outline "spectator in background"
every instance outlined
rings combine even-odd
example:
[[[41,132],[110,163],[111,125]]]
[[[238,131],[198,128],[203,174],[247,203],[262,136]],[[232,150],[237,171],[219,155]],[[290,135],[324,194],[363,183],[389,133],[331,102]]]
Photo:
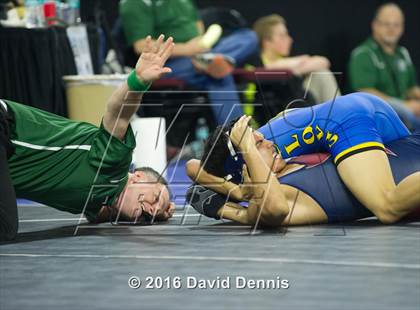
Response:
[[[257,49],[257,39],[255,33],[248,29],[241,29],[222,39],[211,49],[203,43],[204,24],[199,18],[197,9],[191,0],[123,0],[120,4],[120,13],[126,37],[129,43],[134,49],[137,54],[141,53],[144,46],[146,37],[150,34],[155,39],[160,33],[173,37],[176,44],[173,53],[173,57],[167,62],[167,66],[171,68],[173,73],[167,76],[181,79],[192,86],[209,91],[209,98],[215,118],[219,124],[242,115],[239,96],[236,92],[236,87],[231,73],[234,65],[242,62]]]
[[[390,104],[410,129],[418,127],[420,122],[420,90],[416,78],[416,73],[408,51],[404,46],[397,45],[404,31],[404,15],[400,8],[394,3],[388,3],[378,7],[371,25],[373,35],[352,51],[349,66],[349,80],[351,89],[355,91],[362,91],[371,93],[380,97],[390,103]]]
[[[336,95],[340,96],[340,91],[338,87],[336,79],[329,69],[331,64],[327,58],[320,56],[303,55],[290,57],[290,52],[293,41],[288,32],[285,19],[278,14],[273,14],[258,19],[254,24],[253,28],[259,38],[260,52],[259,63],[255,64],[270,69],[289,70],[295,75],[304,77],[303,83],[305,88],[309,90],[317,103],[324,102],[333,99]]]

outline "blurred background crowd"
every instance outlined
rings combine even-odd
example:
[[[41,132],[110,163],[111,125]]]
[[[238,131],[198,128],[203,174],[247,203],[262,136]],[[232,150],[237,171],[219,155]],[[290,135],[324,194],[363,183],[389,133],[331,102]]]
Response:
[[[168,159],[179,153],[186,158],[199,156],[201,143],[215,126],[236,118],[244,113],[253,116],[253,126],[257,127],[287,108],[303,107],[321,103],[350,92],[361,91],[372,93],[382,98],[390,104],[409,128],[414,131],[420,125],[420,90],[418,82],[418,70],[420,63],[419,17],[420,5],[419,1],[403,0],[394,2],[353,0],[349,1],[306,0],[288,1],[268,0],[256,1],[223,0],[86,0],[76,1],[0,0],[0,98],[6,98],[73,118],[95,122],[84,116],[101,109],[89,102],[104,101],[108,94],[105,86],[86,90],[82,86],[97,84],[108,86],[124,77],[134,66],[148,35],[157,38],[160,33],[173,37],[176,44],[173,56],[167,64],[174,72],[153,85],[152,92],[148,93],[138,116],[165,117],[167,129]]]

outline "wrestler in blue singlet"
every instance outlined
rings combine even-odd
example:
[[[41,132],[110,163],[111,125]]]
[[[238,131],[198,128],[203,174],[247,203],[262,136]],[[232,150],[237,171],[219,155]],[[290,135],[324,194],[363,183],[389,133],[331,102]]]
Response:
[[[289,162],[304,164],[304,168],[279,178],[280,183],[292,186],[304,192],[315,200],[328,216],[328,223],[347,221],[373,216],[373,214],[358,201],[346,187],[341,180],[331,157],[319,164],[312,164],[307,165],[305,156],[294,158]],[[391,142],[386,145],[386,150],[394,178],[397,184],[411,174],[420,171],[420,132],[398,140]],[[311,157],[320,157],[316,153]]]
[[[279,178],[279,183],[289,185],[305,193],[317,202],[327,215],[329,223],[333,223],[356,220],[374,215],[360,203],[346,187],[339,176],[331,155],[325,154],[313,154],[300,156],[292,158],[289,163],[303,164],[302,168]],[[406,177],[415,172],[420,170],[420,132],[409,136],[386,144],[386,153],[387,153],[394,179],[398,183]],[[194,191],[194,186],[189,189],[188,200],[194,208],[202,214],[217,218],[216,213],[218,209],[226,203],[226,197],[207,189]],[[213,210],[206,214],[203,209]],[[191,199],[193,193],[197,196]]]
[[[331,101],[311,107],[289,110],[282,116],[274,118],[258,130],[263,134],[264,138],[274,142],[284,159],[305,154],[321,152],[329,152],[332,156],[336,165],[346,158],[354,154],[371,149],[385,149],[383,144],[410,135],[408,130],[391,107],[380,98],[366,93],[355,93],[344,96],[338,97]]]

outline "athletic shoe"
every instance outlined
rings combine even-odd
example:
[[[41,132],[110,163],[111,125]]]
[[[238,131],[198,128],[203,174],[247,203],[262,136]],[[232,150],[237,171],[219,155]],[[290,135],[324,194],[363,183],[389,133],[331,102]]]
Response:
[[[193,65],[200,71],[202,71],[208,75],[216,79],[222,78],[232,73],[233,69],[234,69],[235,61],[232,57],[220,54],[208,53],[204,53],[195,56],[192,60]]]
[[[208,28],[204,35],[202,36],[200,44],[204,47],[208,49],[212,48],[218,41],[220,38],[223,32],[223,30],[221,26],[217,24],[213,24],[208,27]]]

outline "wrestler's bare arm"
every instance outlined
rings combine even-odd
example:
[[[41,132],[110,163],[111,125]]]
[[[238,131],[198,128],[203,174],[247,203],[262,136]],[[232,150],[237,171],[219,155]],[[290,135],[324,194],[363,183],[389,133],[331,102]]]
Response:
[[[142,92],[134,92],[129,90],[127,82],[124,82],[111,96],[108,102],[106,112],[103,119],[103,124],[106,130],[111,133],[116,137],[122,140],[126,133],[131,117],[136,112],[140,105],[143,94]],[[136,74],[138,79],[144,84],[148,84],[158,79],[163,75],[172,72],[170,68],[163,66],[171,54],[174,46],[172,36],[164,42],[164,37],[162,34],[157,41],[153,43],[150,36],[147,38],[145,47],[136,65]]]
[[[281,186],[288,202],[291,207],[288,215],[282,222],[278,222],[276,226],[307,225],[322,224],[328,221],[327,216],[321,207],[308,195],[290,186]],[[252,190],[252,181],[246,180],[250,186],[242,184],[238,185],[206,172],[200,165],[200,161],[196,159],[188,161],[186,167],[188,176],[194,181],[212,190],[229,197],[240,201],[249,201]],[[218,212],[218,216],[224,219],[231,220],[244,225],[256,225],[257,217],[252,217],[248,212],[248,208],[228,200]],[[244,171],[244,176],[248,179],[247,171]]]
[[[244,176],[244,184],[249,186],[251,190],[251,197],[248,208],[248,213],[250,220],[268,226],[278,226],[289,213],[289,205],[285,194],[276,176],[272,173],[270,168],[261,160],[260,155],[256,147],[254,138],[251,129],[248,125],[251,117],[243,116],[235,123],[230,134],[230,138],[232,142],[241,152],[248,168],[243,170]]]
[[[226,196],[230,199],[241,201],[247,201],[249,197],[247,197],[243,186],[227,181],[223,178],[213,175],[205,171],[201,165],[199,160],[195,159],[191,159],[186,164],[186,171],[188,176],[194,181],[208,188]]]

